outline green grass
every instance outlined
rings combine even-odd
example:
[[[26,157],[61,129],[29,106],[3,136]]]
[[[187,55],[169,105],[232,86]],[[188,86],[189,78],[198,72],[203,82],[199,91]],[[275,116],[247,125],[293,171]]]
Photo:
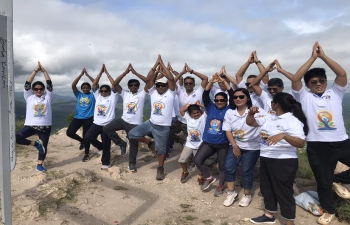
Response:
[[[191,215],[188,215],[183,218],[189,221],[192,221],[198,219],[198,218]]]
[[[343,199],[339,197],[335,192],[333,196],[335,206],[337,213],[336,215],[339,221],[341,222],[346,221],[344,222],[350,223],[350,201],[348,200]]]
[[[127,190],[129,189],[122,186],[117,186],[119,185],[116,186],[112,189],[116,190],[120,191],[118,190],[124,191],[122,190]]]
[[[203,222],[202,220],[203,224],[208,225],[212,225],[213,223],[213,221],[209,219],[210,220],[203,220]]]

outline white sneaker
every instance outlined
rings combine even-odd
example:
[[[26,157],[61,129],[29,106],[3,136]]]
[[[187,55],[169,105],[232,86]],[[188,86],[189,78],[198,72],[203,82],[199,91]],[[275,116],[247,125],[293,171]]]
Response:
[[[244,195],[240,201],[239,204],[239,206],[243,207],[247,207],[249,205],[251,201],[251,195]]]
[[[108,165],[103,165],[101,166],[101,170],[108,170],[109,167],[110,169],[111,165],[110,164]]]
[[[234,201],[238,194],[234,191],[234,192],[230,194],[228,192],[228,194],[223,204],[223,205],[227,207],[233,204]]]
[[[330,214],[326,212],[322,215],[322,216],[317,219],[317,223],[325,225],[329,224],[335,216],[335,214]]]

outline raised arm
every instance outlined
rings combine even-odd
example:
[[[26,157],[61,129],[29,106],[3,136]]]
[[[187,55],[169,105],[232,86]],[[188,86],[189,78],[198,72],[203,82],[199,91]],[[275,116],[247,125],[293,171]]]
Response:
[[[156,72],[157,68],[159,65],[159,58],[158,58],[155,63],[154,65],[149,72],[147,76],[147,78],[145,88],[144,90],[147,92],[148,92],[148,90],[152,88],[154,85],[157,73],[156,75]]]
[[[233,89],[237,89],[237,83],[236,79],[235,79],[227,73],[224,65],[223,64],[221,71],[222,69],[222,72],[225,76],[232,84]]]
[[[106,67],[104,67],[104,71],[106,74],[113,88],[114,88],[114,80],[107,70]]]
[[[82,69],[84,70],[85,75],[89,78],[92,83],[94,80],[88,73],[86,70],[86,68]]]
[[[185,114],[188,109],[188,108],[191,104],[188,103],[184,105],[180,110],[180,112],[181,116],[185,116]]]
[[[92,84],[92,88],[95,89],[98,87],[99,81],[101,77],[103,72],[104,72],[105,68],[105,64],[103,64],[101,69],[99,73],[95,79],[94,80]]]
[[[254,61],[258,68],[260,73],[264,71],[265,69],[265,68],[262,63],[258,58],[255,50],[253,53],[254,57]],[[264,84],[267,84],[269,80],[269,75],[268,73],[261,79]]]
[[[79,81],[84,74],[84,71],[85,67],[78,76],[72,83],[72,89],[73,93],[76,93],[78,91],[77,87],[76,87]]]
[[[39,64],[41,72],[43,72],[47,85],[47,87],[46,87],[48,91],[52,92],[53,88],[51,79],[49,75],[45,69],[41,64],[39,61]]]
[[[135,71],[135,70],[132,65],[133,64],[129,64],[129,65],[131,72],[139,78],[145,83],[147,82],[147,78],[144,76]]]
[[[255,127],[259,126],[259,125],[256,121],[254,115],[257,113],[259,113],[259,107],[253,106],[251,107],[250,108],[248,114],[246,118],[246,124],[250,126]]]
[[[196,71],[195,71],[188,66],[186,62],[185,65],[186,71],[192,73],[190,74],[194,74],[201,79],[201,85],[204,89],[207,86],[208,82],[208,77]]]
[[[218,82],[218,73],[215,73],[211,79],[209,81],[206,87],[205,88],[205,89],[202,96],[202,100],[205,107],[207,107],[211,101],[209,94],[210,94],[210,91],[214,83]]]
[[[165,77],[168,79],[168,86],[171,91],[175,91],[176,86],[175,83],[173,75],[172,75],[168,69],[164,64],[162,60],[160,55],[158,56],[159,60],[159,64]]]
[[[29,83],[33,83],[32,82],[34,79],[37,72],[41,70],[40,67],[40,63],[39,61],[35,69],[34,70],[29,76],[26,81]]]
[[[182,71],[179,73],[173,70],[173,74],[177,74],[174,79],[175,83],[179,80],[181,80],[180,77],[181,79],[183,75],[187,73],[186,69],[186,65],[185,65]],[[179,82],[179,84],[181,87],[183,82],[184,81],[178,81],[181,82],[181,86]]]
[[[252,52],[247,61],[247,62],[244,63],[238,71],[235,76],[236,76],[236,80],[238,84],[243,80],[243,77],[246,71],[250,65],[250,64],[254,63],[254,55]]]
[[[293,81],[294,77],[294,75],[287,71],[286,71],[283,69],[282,68],[278,60],[276,58],[275,62],[276,66],[278,72],[282,74],[290,80]]]
[[[334,73],[335,73],[336,77],[334,82],[338,85],[342,87],[346,86],[347,84],[347,75],[344,69],[337,63],[333,60],[327,56],[325,54],[322,47],[320,46],[318,42],[316,42],[318,46],[317,47],[317,52],[316,50],[317,56],[317,57],[323,60]]]
[[[272,72],[275,68],[275,61],[271,62],[266,68],[262,69],[261,70],[260,74],[252,81],[250,85],[253,89],[256,95],[260,96],[262,92],[262,89],[260,87],[260,82],[263,78],[265,76],[269,73],[267,72]]]
[[[122,88],[119,83],[120,83],[121,80],[130,72],[130,68],[131,64],[129,64],[125,71],[119,76],[116,79],[113,83],[113,86],[120,95],[122,91]],[[105,71],[108,77],[109,74],[107,70],[105,70]]]

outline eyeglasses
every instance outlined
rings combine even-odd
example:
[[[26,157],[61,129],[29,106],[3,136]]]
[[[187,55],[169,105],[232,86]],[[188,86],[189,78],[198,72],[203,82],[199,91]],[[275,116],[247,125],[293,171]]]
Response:
[[[188,85],[193,85],[193,83],[184,83],[184,84],[190,86]]]
[[[34,91],[44,91],[44,88],[33,88]]]
[[[110,91],[106,90],[100,90],[101,93],[108,93]]]
[[[168,85],[166,84],[156,84],[156,88],[162,87],[166,87]]]
[[[278,88],[267,88],[267,89],[269,92],[274,91],[272,92],[277,92]]]
[[[127,86],[132,87],[139,87],[139,84],[130,84]]]
[[[237,96],[233,96],[233,99],[239,99],[237,98],[241,99],[244,99],[245,97],[245,95],[239,95]]]
[[[226,102],[228,100],[226,99],[214,99],[214,101],[215,103],[220,102]]]
[[[319,83],[322,85],[326,83],[327,80],[325,79],[317,79],[319,80],[314,80],[310,81],[310,84],[314,86],[318,84]]]
[[[252,83],[245,83],[246,86],[249,87],[249,85]]]

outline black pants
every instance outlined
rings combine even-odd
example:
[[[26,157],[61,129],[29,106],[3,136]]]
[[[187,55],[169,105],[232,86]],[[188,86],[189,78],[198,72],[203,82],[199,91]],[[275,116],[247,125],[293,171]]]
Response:
[[[121,146],[125,143],[119,136],[116,132],[117,131],[121,130],[125,130],[128,136],[130,130],[137,126],[137,125],[127,123],[121,118],[117,118],[119,119],[115,119],[108,124],[109,125],[104,126],[103,130],[115,144]],[[138,152],[138,143],[139,142],[134,139],[129,139],[130,148],[129,159],[129,164],[136,164],[136,159]]]
[[[320,203],[322,208],[331,214],[335,213],[333,198],[332,183],[334,182],[338,182],[346,184],[350,184],[350,170],[345,171],[339,174],[334,175],[334,170],[338,161],[350,167],[350,140],[348,139],[343,141],[337,142],[308,142],[307,147],[308,159],[316,180],[317,184],[317,190]]]
[[[198,169],[201,171],[205,178],[206,178],[210,177],[210,173],[208,170],[207,166],[204,164],[205,160],[216,153],[217,153],[218,157],[219,169],[219,177],[220,175],[219,181],[219,185],[223,185],[225,181],[225,171],[224,169],[225,161],[229,145],[228,143],[220,144],[211,144],[203,141],[198,150],[193,160]]]
[[[96,148],[99,150],[103,150],[101,161],[102,161],[102,165],[110,165],[110,155],[111,141],[107,134],[103,131],[103,126],[97,125],[93,123],[90,128],[86,134],[84,139],[89,142]],[[97,137],[100,133],[101,137],[102,142],[101,143],[98,139],[97,141]]]
[[[294,220],[296,216],[296,205],[295,200],[293,196],[293,184],[296,174],[298,167],[298,158],[282,159],[268,158],[264,157],[260,157],[260,187],[261,193],[264,198],[265,209],[269,212],[274,213],[277,211],[277,203],[279,203],[281,214],[283,217],[289,220]]]
[[[87,132],[91,126],[93,122],[93,117],[91,117],[87,119],[78,119],[74,118],[71,122],[66,132],[66,135],[71,138],[76,140],[79,142],[84,144],[85,150],[85,154],[89,154],[90,144],[88,141],[84,140],[84,138]],[[83,130],[82,137],[81,137],[78,135],[76,133],[81,126],[83,126]]]

